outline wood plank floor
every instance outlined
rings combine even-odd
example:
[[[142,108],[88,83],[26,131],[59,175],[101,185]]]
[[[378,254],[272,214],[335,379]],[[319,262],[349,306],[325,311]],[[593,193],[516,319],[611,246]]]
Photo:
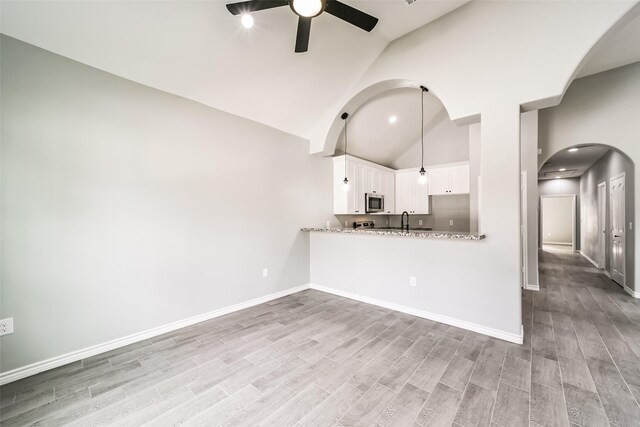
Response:
[[[148,425],[377,426],[571,426],[640,426],[640,305],[578,255],[542,252],[541,257],[541,291],[523,293],[523,319],[526,343],[520,346],[423,319],[311,290],[299,293],[29,377],[1,387],[0,423],[4,426],[39,425],[107,425],[130,426]]]

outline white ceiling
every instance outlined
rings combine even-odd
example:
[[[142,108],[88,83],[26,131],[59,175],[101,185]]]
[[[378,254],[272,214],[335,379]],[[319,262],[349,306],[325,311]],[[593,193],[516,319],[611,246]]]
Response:
[[[577,152],[570,152],[567,150],[562,150],[554,155],[541,167],[538,177],[539,180],[554,179],[559,176],[562,178],[570,178],[579,177],[585,173],[594,163],[609,151],[608,147],[600,145],[580,146]],[[559,172],[561,168],[568,169],[564,172]]]
[[[636,62],[640,61],[640,14],[599,46],[591,58],[580,72],[577,77],[583,77],[612,69]]]
[[[379,24],[370,34],[325,13],[313,20],[309,52],[302,54],[293,53],[297,22],[296,16],[287,7],[255,12],[255,27],[248,31],[240,25],[240,18],[229,13],[223,1],[193,1],[189,0],[157,1],[3,1],[0,25],[4,34],[125,78],[302,136],[307,137],[317,118],[326,114],[340,96],[354,84],[390,41],[419,27],[465,4],[469,0],[421,0],[407,7],[403,0],[346,0],[347,3],[379,18]]]
[[[371,161],[380,164],[390,166],[401,155],[420,139],[421,118],[421,90],[413,88],[407,88],[391,91],[371,99],[354,113],[348,120],[348,153]],[[425,135],[443,120],[449,120],[443,105],[435,96],[425,93]],[[344,130],[340,137],[336,150],[340,152],[344,152]],[[397,121],[389,124],[389,119],[392,115],[397,117]]]

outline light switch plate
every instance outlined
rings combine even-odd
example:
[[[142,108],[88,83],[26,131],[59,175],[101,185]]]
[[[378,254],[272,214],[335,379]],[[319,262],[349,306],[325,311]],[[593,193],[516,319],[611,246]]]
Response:
[[[263,278],[267,278],[269,276],[269,272],[268,268],[263,268]]]
[[[450,220],[449,223],[450,226],[453,226],[454,225],[454,221],[452,220]]]
[[[409,286],[414,287],[418,286],[417,285],[417,281],[415,276],[410,276],[409,281]]]

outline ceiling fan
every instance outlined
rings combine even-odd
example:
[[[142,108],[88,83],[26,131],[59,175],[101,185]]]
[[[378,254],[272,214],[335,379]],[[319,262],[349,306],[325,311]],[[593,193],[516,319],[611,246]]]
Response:
[[[297,34],[295,48],[296,53],[306,52],[308,48],[311,25],[312,18],[316,17],[325,12],[330,14],[362,29],[369,32],[376,26],[378,19],[368,14],[336,0],[250,0],[226,5],[227,9],[234,15],[245,14],[257,11],[279,7],[288,5],[295,14],[299,17],[297,30]]]

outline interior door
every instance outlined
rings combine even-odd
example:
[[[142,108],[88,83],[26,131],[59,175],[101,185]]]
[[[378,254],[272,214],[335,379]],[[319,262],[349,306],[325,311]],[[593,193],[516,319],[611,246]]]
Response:
[[[606,244],[606,182],[603,182],[598,185],[597,201],[598,205],[598,249],[597,264],[600,269],[604,269],[606,260],[605,250]]]
[[[611,276],[614,281],[621,285],[625,286],[625,176],[622,174],[615,177],[610,180],[610,201],[611,257]]]

